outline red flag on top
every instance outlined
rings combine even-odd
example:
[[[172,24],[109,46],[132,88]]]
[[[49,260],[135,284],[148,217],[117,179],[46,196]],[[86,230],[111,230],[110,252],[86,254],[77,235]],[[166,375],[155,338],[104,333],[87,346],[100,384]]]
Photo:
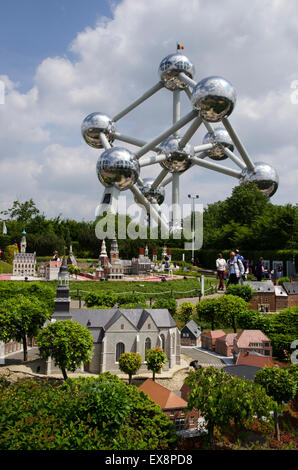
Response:
[[[184,48],[184,46],[180,45],[181,44],[177,43],[177,50],[183,50]]]

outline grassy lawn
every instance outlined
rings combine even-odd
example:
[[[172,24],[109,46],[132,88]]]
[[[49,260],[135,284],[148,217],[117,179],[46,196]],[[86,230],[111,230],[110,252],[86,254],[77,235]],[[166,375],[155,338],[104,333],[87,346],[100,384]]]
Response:
[[[158,299],[160,295],[167,296],[172,296],[177,298],[198,297],[200,290],[200,281],[196,278],[187,278],[189,279],[173,280],[162,282],[147,282],[133,281],[129,282],[123,281],[106,281],[102,282],[98,281],[76,281],[74,280],[70,282],[70,289],[71,297],[75,298],[78,294],[84,299],[87,293],[92,292],[96,293],[105,292],[109,292],[119,294],[131,292],[140,293],[140,295],[144,295],[148,298]],[[57,281],[38,281],[50,286],[56,291]],[[208,289],[210,285],[211,280],[205,280],[205,289]],[[0,285],[4,282],[9,283],[14,281],[0,281]]]
[[[3,261],[0,261],[0,274],[8,274],[12,273],[13,269],[12,270],[12,265],[7,263]]]

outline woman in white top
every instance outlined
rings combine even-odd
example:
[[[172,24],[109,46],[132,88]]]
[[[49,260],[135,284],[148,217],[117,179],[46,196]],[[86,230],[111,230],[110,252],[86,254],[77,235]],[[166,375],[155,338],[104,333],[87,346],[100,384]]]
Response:
[[[218,254],[218,258],[216,261],[216,266],[218,277],[220,282],[219,285],[218,290],[224,290],[223,276],[227,266],[226,260],[223,258],[222,253],[220,253]]]

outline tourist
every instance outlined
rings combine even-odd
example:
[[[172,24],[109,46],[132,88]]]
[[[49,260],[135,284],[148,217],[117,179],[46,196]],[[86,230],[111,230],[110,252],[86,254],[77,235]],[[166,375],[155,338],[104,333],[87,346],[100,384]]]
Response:
[[[261,256],[260,258],[257,264],[256,263],[255,274],[258,282],[262,281],[265,269],[264,268],[263,258]]]
[[[219,281],[219,285],[218,290],[224,290],[224,284],[223,282],[224,274],[227,268],[227,264],[225,259],[223,257],[222,253],[219,253],[216,261],[216,265],[217,273]]]
[[[227,263],[227,265],[229,273],[229,277],[228,281],[227,286],[230,284],[238,284],[239,280],[244,273],[244,268],[243,264],[241,260],[236,258],[236,254],[232,251],[230,254],[230,258]]]
[[[240,284],[243,284],[244,281],[246,281],[246,276],[248,273],[248,263],[240,253],[239,249],[236,249],[235,252],[236,253],[235,257],[242,262],[244,269],[244,273],[240,278]]]

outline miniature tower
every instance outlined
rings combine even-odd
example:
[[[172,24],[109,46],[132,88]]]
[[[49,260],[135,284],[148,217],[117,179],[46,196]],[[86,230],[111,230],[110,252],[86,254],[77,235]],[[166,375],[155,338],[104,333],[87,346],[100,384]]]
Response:
[[[21,246],[21,253],[26,253],[27,242],[26,241],[26,233],[25,229],[22,233]]]
[[[101,252],[99,258],[99,265],[102,266],[106,266],[108,263],[108,258],[106,249],[105,240],[103,239],[101,248]]]
[[[63,320],[67,320],[71,319],[70,306],[69,283],[69,274],[67,266],[66,258],[64,256],[62,264],[59,271],[58,278],[58,283],[56,292],[55,303],[55,311],[52,318],[58,321]]]
[[[119,258],[119,252],[118,245],[117,241],[116,236],[115,236],[111,243],[110,257],[111,263],[112,264],[114,264],[115,260],[118,260]]]
[[[146,244],[145,249],[145,253],[144,253],[147,258],[149,254],[148,250],[148,247]]]

